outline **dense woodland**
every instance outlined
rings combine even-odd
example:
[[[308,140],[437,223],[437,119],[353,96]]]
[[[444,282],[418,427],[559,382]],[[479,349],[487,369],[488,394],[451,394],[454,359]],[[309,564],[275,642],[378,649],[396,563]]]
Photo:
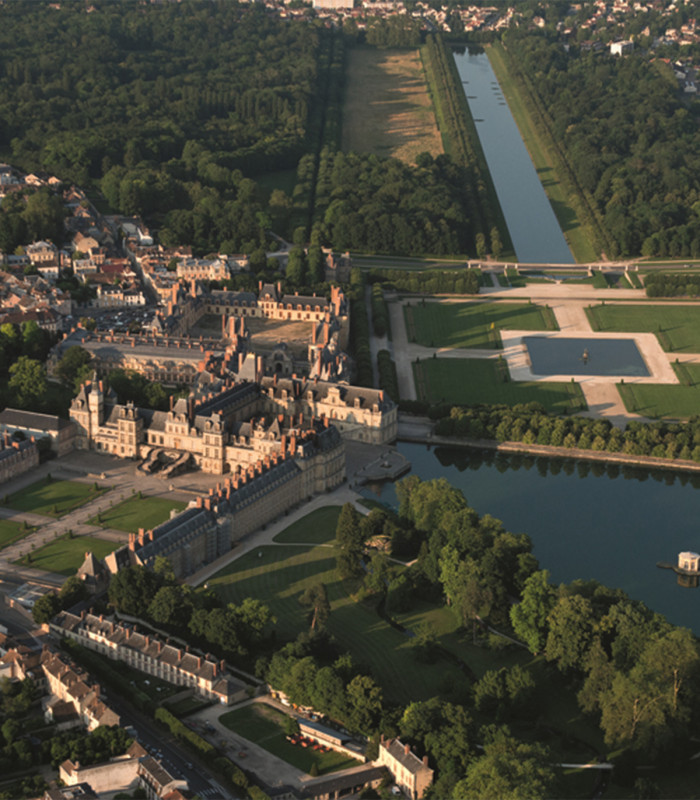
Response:
[[[509,31],[504,37],[509,69],[526,80],[527,87],[536,99],[538,112],[564,157],[604,229],[606,238],[599,243],[610,258],[620,255],[700,256],[700,130],[681,100],[676,79],[666,65],[643,52],[618,58],[572,48],[569,52],[546,35]]]
[[[687,759],[693,749],[685,744],[697,726],[700,695],[700,652],[692,632],[678,628],[621,592],[590,581],[554,586],[532,555],[530,537],[508,533],[497,519],[475,514],[461,493],[443,479],[424,482],[413,475],[398,484],[399,515],[378,508],[362,519],[350,503],[342,509],[336,534],[338,576],[351,585],[363,584],[354,597],[377,602],[380,612],[395,615],[446,603],[467,631],[487,647],[514,647],[486,630],[487,623],[520,640],[535,660],[507,658],[511,666],[486,671],[479,679],[464,665],[465,678],[431,699],[397,707],[388,702],[369,675],[353,666],[353,659],[339,652],[324,628],[334,616],[321,586],[316,594],[312,630],[274,654],[266,678],[298,703],[308,704],[353,729],[372,735],[371,756],[379,734],[398,735],[428,755],[438,774],[431,796],[445,798],[558,796],[561,789],[553,764],[573,743],[543,715],[544,698],[554,692],[574,698],[592,726],[599,726],[607,748],[615,754],[616,780],[635,787],[635,797],[654,789],[653,782],[636,772],[634,765]],[[412,656],[419,661],[432,663],[455,658],[431,630],[419,630],[412,640]],[[382,537],[391,542],[392,553],[415,561],[407,570],[390,567],[379,552],[369,558],[367,543]],[[547,732],[548,747],[532,743],[532,723]]]
[[[164,243],[191,243],[199,250],[252,251],[259,245],[266,222],[251,176],[261,171],[294,167],[308,145],[317,89],[317,63],[329,34],[315,25],[291,24],[266,15],[258,8],[243,9],[232,3],[142,5],[134,3],[102,4],[91,14],[81,4],[64,4],[59,11],[48,10],[46,3],[6,3],[0,11],[0,146],[7,160],[28,171],[42,169],[87,187],[99,185],[113,211],[141,214],[161,226]]]

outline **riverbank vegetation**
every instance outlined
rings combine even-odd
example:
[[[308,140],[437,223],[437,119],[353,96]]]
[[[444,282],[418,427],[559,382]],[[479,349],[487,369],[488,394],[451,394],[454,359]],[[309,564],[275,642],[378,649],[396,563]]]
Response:
[[[585,208],[585,204],[576,200],[571,184],[561,166],[557,153],[549,144],[547,133],[541,124],[537,125],[538,117],[528,100],[528,94],[521,92],[522,86],[512,77],[506,64],[506,55],[500,42],[496,42],[485,50],[527,149],[571,251],[578,263],[594,262],[600,254],[595,249],[593,232],[582,221],[583,214],[579,214],[577,208]]]
[[[502,796],[504,769],[492,769],[506,757],[531,765],[524,775],[516,769],[518,796],[544,796],[528,792],[534,785],[547,796],[574,797],[591,794],[595,780],[590,771],[573,774],[551,766],[560,762],[588,763],[597,759],[613,761],[615,786],[628,794],[667,780],[668,765],[681,774],[693,748],[686,744],[695,732],[700,660],[697,642],[689,630],[676,628],[623,593],[592,581],[553,586],[534,558],[529,537],[508,532],[497,519],[476,514],[460,492],[443,479],[424,482],[413,475],[397,484],[398,514],[377,508],[364,518],[348,503],[327,538],[365,564],[356,577],[341,580],[332,566],[334,550],[322,555],[319,548],[290,552],[288,547],[264,547],[262,559],[252,552],[213,578],[209,585],[227,601],[251,591],[279,609],[285,638],[301,633],[257,665],[273,687],[371,739],[368,754],[374,757],[380,734],[397,735],[427,755],[436,771],[435,796],[460,799],[481,785],[484,796]],[[405,558],[416,558],[410,567],[389,564],[374,548],[382,539]],[[328,598],[322,628],[309,630],[309,621],[317,618],[307,601],[313,595]],[[520,645],[493,633],[494,629],[521,641]],[[638,774],[637,763],[652,769]]]
[[[512,244],[474,123],[454,61],[441,36],[434,34],[429,34],[421,51],[427,82],[434,105],[445,149],[457,163],[466,168],[472,190],[469,194],[469,213],[476,234],[481,234],[480,243],[482,252],[477,253],[480,258],[493,251],[492,245],[498,243],[498,253],[492,253],[498,258],[504,249],[507,256],[513,253]],[[491,236],[494,229],[497,236]]]
[[[417,399],[431,406],[448,404],[471,405],[504,403],[512,406],[534,402],[540,404],[549,412],[561,414],[574,413],[586,409],[586,402],[579,384],[564,382],[513,382],[509,380],[507,363],[500,359],[459,359],[439,358],[428,358],[413,363]]]
[[[562,170],[576,196],[583,222],[595,231],[598,246],[609,257],[633,255],[682,257],[700,255],[700,161],[700,133],[664,63],[650,61],[645,51],[620,58],[572,47],[567,51],[547,34],[513,29],[503,35],[504,53],[510,73],[526,87],[553,152],[559,152]]]
[[[601,453],[620,453],[631,457],[646,456],[668,460],[678,459],[700,461],[700,417],[694,416],[687,422],[660,421],[649,423],[629,421],[624,431],[614,427],[609,420],[578,417],[559,417],[549,414],[537,403],[516,406],[490,405],[431,409],[431,415],[438,420],[435,429],[437,435],[462,437],[475,440],[509,441],[569,449],[590,450]]]
[[[473,303],[443,302],[423,302],[407,303],[404,307],[407,334],[409,341],[428,347],[468,348],[473,349],[497,349],[501,347],[499,331],[503,329],[544,331],[558,329],[553,312],[548,307],[525,303],[477,302]]]

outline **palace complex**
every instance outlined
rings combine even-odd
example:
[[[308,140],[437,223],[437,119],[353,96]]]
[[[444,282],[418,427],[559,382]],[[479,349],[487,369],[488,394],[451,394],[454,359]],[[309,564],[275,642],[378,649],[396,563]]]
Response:
[[[203,292],[194,280],[188,292],[175,286],[166,316],[158,315],[148,333],[119,334],[74,328],[52,352],[48,369],[53,372],[68,348],[78,345],[90,354],[95,377],[82,385],[69,408],[76,450],[92,450],[138,461],[137,469],[167,477],[192,468],[222,478],[215,488],[156,529],[131,534],[128,544],[108,556],[104,563],[111,574],[132,563],[152,567],[159,556],[167,556],[177,577],[189,575],[229,550],[242,537],[317,494],[334,489],[345,480],[345,440],[384,445],[396,439],[398,422],[397,406],[383,391],[349,384],[350,364],[343,350],[348,339],[348,305],[342,290],[332,286],[330,298],[281,294],[280,286],[260,285],[259,292]],[[113,369],[133,370],[150,380],[189,387],[189,395],[172,401],[168,411],[147,410],[130,402],[122,405],[105,381]],[[304,354],[268,337],[261,347],[245,325],[254,319],[259,331],[269,322],[301,326],[308,337]],[[184,336],[205,314],[221,316],[221,337]]]

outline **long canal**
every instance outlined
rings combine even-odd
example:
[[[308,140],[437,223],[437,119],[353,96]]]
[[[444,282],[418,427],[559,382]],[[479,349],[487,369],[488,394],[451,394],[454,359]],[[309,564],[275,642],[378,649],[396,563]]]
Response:
[[[454,57],[468,103],[518,260],[527,263],[575,263],[560,227],[486,54],[455,50]]]
[[[612,588],[620,588],[676,624],[692,628],[700,635],[700,590],[680,586],[674,572],[657,568],[657,561],[676,562],[678,552],[686,550],[700,551],[700,475],[534,457],[506,455],[461,449],[399,443],[398,450],[412,462],[413,472],[425,480],[443,477],[463,492],[469,504],[481,514],[489,514],[502,520],[507,530],[530,535],[541,568],[549,570],[554,583],[594,579]],[[381,486],[380,500],[392,506],[397,502],[393,483]]]

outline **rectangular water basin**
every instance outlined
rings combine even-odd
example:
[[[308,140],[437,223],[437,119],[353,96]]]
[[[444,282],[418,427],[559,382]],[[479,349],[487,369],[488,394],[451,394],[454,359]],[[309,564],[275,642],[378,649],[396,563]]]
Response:
[[[522,340],[526,347],[530,357],[532,371],[535,375],[594,376],[647,377],[651,374],[635,342],[631,339],[599,338],[578,337],[574,338],[552,338],[532,336]]]

